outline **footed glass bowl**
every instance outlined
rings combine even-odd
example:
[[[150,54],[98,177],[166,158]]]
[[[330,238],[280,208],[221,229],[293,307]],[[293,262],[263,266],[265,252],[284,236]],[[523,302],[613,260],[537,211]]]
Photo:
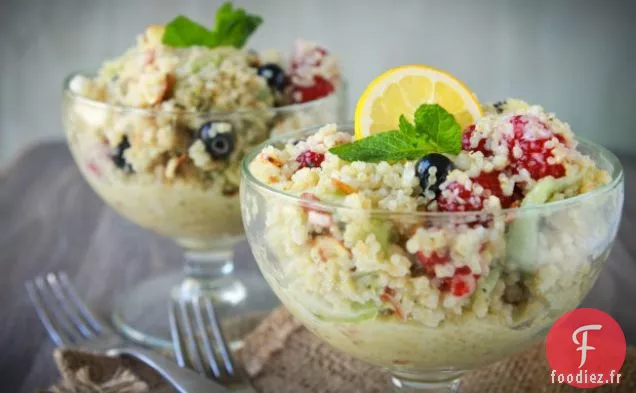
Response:
[[[248,240],[265,279],[284,304],[307,328],[337,349],[390,371],[397,389],[432,391],[456,391],[462,374],[522,350],[545,337],[549,328],[557,318],[578,305],[594,284],[609,253],[618,229],[623,199],[623,177],[620,163],[611,152],[593,143],[579,141],[578,148],[612,176],[609,184],[575,197],[550,203],[503,210],[496,213],[434,213],[422,212],[396,213],[380,210],[367,210],[319,202],[282,192],[259,181],[250,171],[250,164],[263,147],[269,144],[281,144],[290,136],[271,140],[247,154],[242,164],[241,205]],[[440,283],[418,269],[419,261],[436,257],[421,250],[431,243],[440,245],[446,259],[441,263],[470,266],[470,271],[461,272],[461,283]],[[316,130],[309,130],[293,138],[305,137]],[[317,232],[315,222],[325,224]]]
[[[341,119],[343,113],[342,88],[328,96],[311,102],[274,108],[223,113],[192,112],[181,110],[140,109],[107,104],[78,95],[69,86],[77,73],[68,77],[64,85],[62,114],[69,146],[76,163],[86,180],[103,200],[121,215],[140,226],[172,239],[184,248],[185,261],[175,261],[175,273],[164,276],[152,278],[119,297],[113,313],[113,321],[130,339],[154,346],[171,348],[168,313],[168,297],[184,299],[201,294],[212,296],[222,317],[264,314],[279,303],[260,275],[240,280],[234,274],[233,248],[244,236],[239,204],[240,161],[245,153],[274,134]],[[201,139],[205,129],[208,141]],[[111,146],[109,140],[119,141]]]

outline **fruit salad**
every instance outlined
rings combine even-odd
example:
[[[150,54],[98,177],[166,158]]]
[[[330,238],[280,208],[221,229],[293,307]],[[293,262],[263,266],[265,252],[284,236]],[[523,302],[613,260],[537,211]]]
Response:
[[[136,45],[119,57],[105,62],[95,74],[76,74],[69,79],[65,93],[64,117],[70,147],[82,171],[90,183],[106,201],[125,216],[141,225],[179,240],[188,247],[209,248],[212,243],[230,245],[243,234],[238,203],[239,163],[245,151],[266,139],[270,134],[338,119],[337,93],[340,83],[338,60],[322,46],[305,40],[296,40],[289,60],[276,50],[255,51],[242,48],[246,41],[261,23],[261,18],[227,4],[218,8],[215,27],[209,29],[181,15],[167,24],[150,26],[137,39]]]
[[[514,98],[475,107],[473,93],[461,91],[452,94],[459,102],[443,101],[447,90],[438,85],[439,97],[424,91],[421,99],[397,109],[416,107],[411,113],[394,111],[390,92],[400,80],[385,74],[391,84],[374,83],[362,97],[357,112],[376,117],[355,124],[355,137],[350,130],[327,124],[314,134],[269,144],[254,154],[245,175],[255,179],[243,193],[243,214],[252,248],[264,274],[284,304],[312,330],[333,345],[371,363],[406,372],[449,368],[466,369],[497,359],[541,338],[556,317],[577,306],[594,282],[615,235],[622,191],[599,193],[614,181],[611,167],[586,144],[575,139],[569,125],[541,107]],[[411,75],[401,67],[394,72],[409,80],[408,88],[419,83],[414,77],[436,75],[437,70],[414,69]],[[250,236],[251,228],[262,224],[264,234]],[[435,76],[440,85],[450,77],[446,73]],[[364,101],[384,100],[382,107]],[[381,131],[377,124],[389,125]],[[447,111],[439,102],[454,109]]]

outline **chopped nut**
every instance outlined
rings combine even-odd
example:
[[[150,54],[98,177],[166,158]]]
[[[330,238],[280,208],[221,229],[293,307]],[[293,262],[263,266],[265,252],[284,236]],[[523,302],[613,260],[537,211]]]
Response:
[[[165,26],[161,25],[150,25],[146,30],[144,36],[144,40],[148,45],[153,47],[160,45],[165,31]]]
[[[155,106],[168,99],[172,96],[174,85],[176,81],[176,77],[173,74],[169,73],[164,75],[164,80],[161,84],[159,89],[157,91],[157,98],[153,100],[150,104],[151,106]]]
[[[183,154],[180,156],[171,158],[168,162],[165,169],[165,177],[169,179],[171,179],[175,177],[178,167],[187,160],[187,155]]]
[[[284,165],[284,162],[275,157],[271,156],[267,156],[266,159],[268,162],[280,168],[281,167]]]

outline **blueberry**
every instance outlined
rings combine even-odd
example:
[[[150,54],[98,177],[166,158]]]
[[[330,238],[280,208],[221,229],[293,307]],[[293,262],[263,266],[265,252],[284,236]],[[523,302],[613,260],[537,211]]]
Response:
[[[235,146],[235,137],[232,124],[224,121],[209,121],[202,125],[199,130],[199,137],[205,145],[207,151],[214,159],[221,160],[227,159],[233,151]]]
[[[279,66],[271,63],[260,66],[257,71],[258,75],[265,79],[267,83],[270,88],[277,91],[282,92],[288,83],[288,79],[283,69]]]
[[[416,175],[419,179],[421,187],[423,191],[428,189],[432,191],[436,194],[438,194],[440,185],[445,181],[448,174],[454,167],[454,166],[450,159],[443,155],[437,153],[433,153],[423,157],[417,162],[415,167]],[[428,184],[431,177],[430,170],[435,167],[434,184]]]
[[[121,142],[112,150],[111,157],[115,166],[127,172],[133,172],[131,164],[127,162],[124,156],[125,150],[129,148],[130,144],[128,139],[125,135]]]

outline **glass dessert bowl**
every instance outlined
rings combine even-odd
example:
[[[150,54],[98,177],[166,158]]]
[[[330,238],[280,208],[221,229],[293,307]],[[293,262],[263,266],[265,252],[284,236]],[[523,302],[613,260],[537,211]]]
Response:
[[[137,45],[119,58],[106,63],[95,74],[75,73],[66,79],[63,94],[63,117],[69,147],[77,164],[87,181],[104,201],[124,217],[145,228],[170,238],[182,246],[185,252],[185,270],[149,280],[118,299],[113,315],[114,323],[129,337],[150,345],[171,348],[167,312],[168,296],[184,299],[201,293],[212,296],[224,317],[266,312],[278,303],[262,277],[246,277],[246,284],[234,276],[233,248],[244,236],[239,205],[240,162],[245,152],[265,140],[272,134],[339,119],[342,113],[339,71],[334,59],[323,48],[305,41],[298,41],[289,67],[277,52],[269,51],[258,53],[228,46],[210,48],[202,46],[172,47],[162,42],[169,26],[150,26],[138,39]]]
[[[473,173],[477,149],[485,149],[478,139],[467,143],[448,169],[445,162],[435,164],[438,179],[420,173],[424,161],[440,160],[430,155],[419,160],[368,162],[347,162],[328,150],[351,141],[352,126],[329,126],[272,139],[245,156],[242,168],[241,207],[248,240],[264,277],[288,310],[311,331],[337,349],[389,371],[398,390],[456,391],[461,374],[511,355],[544,338],[556,318],[577,306],[593,285],[609,253],[617,231],[623,199],[623,174],[617,158],[602,146],[569,138],[564,143],[571,147],[563,177],[544,176],[539,180],[525,178],[526,188],[507,196],[489,180],[485,166]],[[536,107],[511,108],[500,110],[490,106],[485,117],[463,134],[478,133],[496,118],[507,123],[521,116],[530,132]],[[469,173],[472,184],[460,178]],[[458,183],[468,188],[455,192]]]

